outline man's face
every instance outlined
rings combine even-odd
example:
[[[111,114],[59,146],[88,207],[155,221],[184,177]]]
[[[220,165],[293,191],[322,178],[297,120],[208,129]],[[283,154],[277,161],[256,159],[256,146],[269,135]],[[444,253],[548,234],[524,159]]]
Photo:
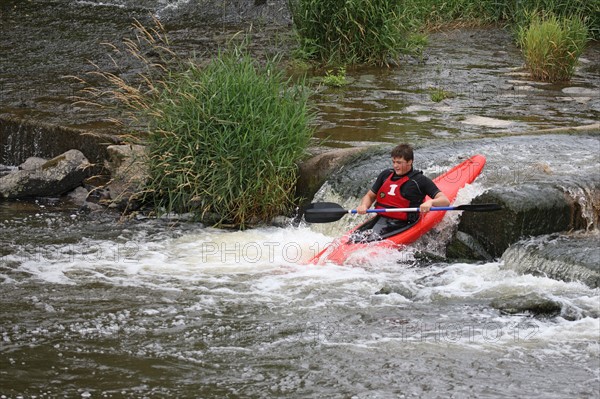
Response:
[[[392,157],[393,168],[397,175],[403,175],[407,173],[411,170],[413,161],[412,160],[408,161],[404,160],[404,158],[402,158],[394,157],[393,159]]]

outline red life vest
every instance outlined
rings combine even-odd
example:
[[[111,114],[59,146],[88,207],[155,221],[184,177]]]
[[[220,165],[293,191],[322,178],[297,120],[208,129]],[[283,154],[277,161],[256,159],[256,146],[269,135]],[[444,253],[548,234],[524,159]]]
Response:
[[[394,172],[392,172],[379,189],[377,193],[377,201],[375,205],[375,209],[392,208],[404,208],[409,207],[410,201],[402,196],[400,190],[401,186],[409,180],[408,174],[395,181],[392,181],[392,177],[394,176]],[[387,217],[402,220],[408,220],[408,213],[404,212],[390,212],[381,214]]]

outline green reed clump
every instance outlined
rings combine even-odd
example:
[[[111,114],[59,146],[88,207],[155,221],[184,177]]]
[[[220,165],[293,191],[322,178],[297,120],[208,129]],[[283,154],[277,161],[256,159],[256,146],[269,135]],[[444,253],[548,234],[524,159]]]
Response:
[[[431,88],[429,89],[430,99],[435,102],[440,102],[446,99],[457,97],[455,96],[457,95],[452,92],[445,90],[441,88]]]
[[[297,168],[296,163],[304,154],[312,134],[307,92],[284,78],[283,73],[272,59],[262,67],[246,52],[237,48],[222,52],[204,68],[191,63],[185,71],[171,74],[165,79],[148,109],[149,131],[147,140],[151,156],[151,179],[149,191],[159,207],[178,212],[192,211],[204,218],[217,216],[217,224],[230,223],[243,227],[249,224],[267,220],[288,210],[294,199]]]
[[[407,20],[401,17],[402,8],[399,2],[386,0],[290,0],[290,7],[300,48],[299,53],[315,59],[320,62],[342,65],[362,64],[385,65],[400,54],[408,44],[407,38],[409,31]]]
[[[572,76],[579,57],[583,51],[588,39],[587,27],[579,17],[558,17],[554,15],[542,16],[536,13],[528,26],[520,29],[517,35],[517,41],[521,48],[527,67],[533,78],[549,82],[568,81]]]
[[[242,45],[221,52],[204,66],[182,59],[169,49],[168,41],[160,23],[156,21],[156,28],[147,28],[138,22],[134,24],[134,37],[124,41],[124,51],[118,46],[111,45],[114,60],[137,58],[142,72],[133,79],[98,69],[91,73],[94,79],[99,77],[109,84],[110,88],[96,86],[79,78],[86,87],[82,102],[110,108],[121,116],[114,121],[133,132],[123,137],[124,141],[145,144],[148,149],[148,181],[135,196],[152,205],[157,213],[174,212],[191,212],[204,222],[216,225],[234,225],[242,228],[252,224],[269,222],[274,216],[287,213],[293,205],[297,178],[297,162],[304,155],[313,132],[312,121],[313,115],[308,102],[309,94],[302,81],[294,82],[286,78],[276,58],[260,63],[245,50],[248,46]]]

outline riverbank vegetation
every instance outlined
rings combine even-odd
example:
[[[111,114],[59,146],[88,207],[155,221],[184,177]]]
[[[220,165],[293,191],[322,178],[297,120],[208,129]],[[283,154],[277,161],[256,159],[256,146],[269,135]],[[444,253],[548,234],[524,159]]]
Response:
[[[385,0],[291,0],[290,8],[298,41],[298,49],[296,54],[317,63],[342,65],[363,64],[390,65],[401,53],[413,53],[422,49],[428,32],[446,27],[482,26],[493,24],[503,24],[515,32],[524,30],[531,21],[531,15],[541,13],[571,20],[577,18],[586,26],[592,37],[600,39],[600,2],[584,0],[516,0],[510,1],[484,0],[406,0],[398,3]]]
[[[403,49],[410,49],[410,34],[413,27],[405,23],[408,19],[401,16],[402,6],[397,2],[386,0],[371,0],[367,1],[355,0],[298,0],[290,2],[290,9],[293,17],[294,27],[300,43],[300,53],[308,58],[315,59],[331,64],[368,64],[385,65],[389,60],[398,56]]]

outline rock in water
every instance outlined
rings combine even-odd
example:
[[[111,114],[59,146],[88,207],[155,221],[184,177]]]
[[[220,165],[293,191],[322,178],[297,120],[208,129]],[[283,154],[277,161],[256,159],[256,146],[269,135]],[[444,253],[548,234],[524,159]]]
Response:
[[[521,274],[530,274],[544,276],[569,282],[574,281],[579,281],[592,288],[600,287],[600,248],[598,244],[598,237],[596,233],[590,233],[586,235],[581,234],[571,235],[550,235],[521,241],[512,245],[503,255],[504,268],[513,270]]]
[[[26,169],[16,171],[0,178],[0,195],[6,199],[14,199],[34,197],[43,197],[60,195],[72,190],[80,185],[85,178],[89,176],[89,169],[91,165],[83,153],[77,150],[70,150],[33,168]]]
[[[545,297],[539,294],[533,293],[525,295],[508,295],[495,299],[491,302],[491,306],[506,314],[517,314],[528,313],[537,316],[544,316],[553,317],[560,314],[562,306],[559,302]]]
[[[464,212],[459,223],[458,230],[469,235],[480,244],[483,249],[493,257],[500,257],[510,245],[526,237],[542,235],[573,230],[584,229],[587,223],[581,213],[581,206],[562,189],[548,184],[540,184],[530,183],[521,185],[518,189],[512,187],[492,189],[474,199],[471,203],[496,203],[502,205],[502,210],[495,212]],[[589,190],[598,190],[594,186]]]

